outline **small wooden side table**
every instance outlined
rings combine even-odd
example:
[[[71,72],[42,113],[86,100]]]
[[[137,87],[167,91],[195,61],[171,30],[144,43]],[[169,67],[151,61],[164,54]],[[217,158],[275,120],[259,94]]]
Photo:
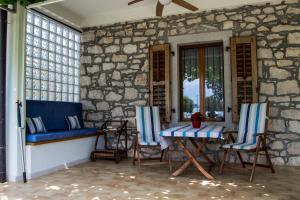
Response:
[[[127,149],[128,151],[128,146],[127,142],[128,138],[127,129],[127,120],[123,121],[124,120],[107,120],[98,131],[98,133],[95,144],[94,151],[92,151],[90,157],[91,161],[96,161],[96,159],[111,159],[115,160],[116,164],[120,162],[122,158],[128,158]],[[113,147],[108,147],[108,135],[112,135],[117,137],[117,142],[116,147],[112,148]],[[100,136],[104,136],[104,149],[97,149],[98,142]],[[125,148],[121,148],[120,145],[120,141],[122,134],[125,138]]]

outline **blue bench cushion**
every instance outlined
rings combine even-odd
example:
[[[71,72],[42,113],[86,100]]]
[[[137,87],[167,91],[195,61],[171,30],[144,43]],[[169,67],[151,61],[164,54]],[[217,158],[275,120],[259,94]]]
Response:
[[[84,128],[86,129],[72,130],[62,131],[50,132],[34,134],[27,134],[26,137],[26,141],[30,143],[30,142],[34,143],[38,142],[42,142],[56,140],[71,138],[76,137],[92,136],[92,135],[96,134],[97,130],[96,128]]]

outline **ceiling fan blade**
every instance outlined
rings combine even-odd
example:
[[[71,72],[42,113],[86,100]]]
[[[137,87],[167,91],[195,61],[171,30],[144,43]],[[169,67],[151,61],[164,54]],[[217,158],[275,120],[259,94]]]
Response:
[[[198,8],[187,2],[183,0],[172,0],[172,2],[189,10],[194,11],[198,10]]]
[[[162,5],[158,0],[156,8],[156,16],[162,16],[162,12],[163,12],[164,5]]]
[[[127,4],[130,5],[143,1],[144,0],[134,0],[130,2]]]

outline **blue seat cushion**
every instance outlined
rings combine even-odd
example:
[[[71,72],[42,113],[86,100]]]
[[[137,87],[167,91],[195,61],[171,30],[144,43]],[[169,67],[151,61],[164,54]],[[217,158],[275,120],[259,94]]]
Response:
[[[97,133],[97,129],[95,128],[83,128],[85,129],[72,130],[62,131],[50,132],[34,134],[27,134],[26,137],[26,142],[30,142],[32,143],[49,141],[56,140],[72,138],[77,137],[91,136],[96,134]]]

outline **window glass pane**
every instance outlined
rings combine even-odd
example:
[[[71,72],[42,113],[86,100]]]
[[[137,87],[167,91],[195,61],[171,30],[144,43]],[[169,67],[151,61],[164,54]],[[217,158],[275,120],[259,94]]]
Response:
[[[183,79],[182,87],[183,101],[182,110],[183,114],[182,112],[184,118],[190,118],[192,113],[201,111],[200,110],[200,105],[199,107],[200,99],[200,95],[199,91],[200,87],[199,82],[199,71],[198,56],[199,52],[197,48],[193,48],[195,49],[184,49],[182,52],[182,67],[183,65],[182,74],[182,81]]]
[[[218,47],[209,47],[205,49],[205,108],[206,112],[205,113],[206,117],[219,121],[224,120],[224,102],[223,79],[223,56],[222,46]]]
[[[26,66],[26,99],[61,101],[79,101],[79,86],[80,74],[79,70],[80,66],[80,35],[77,31],[73,30],[68,27],[41,14],[31,10],[27,10],[26,40],[26,58],[25,62]],[[75,83],[76,88],[73,87]]]

